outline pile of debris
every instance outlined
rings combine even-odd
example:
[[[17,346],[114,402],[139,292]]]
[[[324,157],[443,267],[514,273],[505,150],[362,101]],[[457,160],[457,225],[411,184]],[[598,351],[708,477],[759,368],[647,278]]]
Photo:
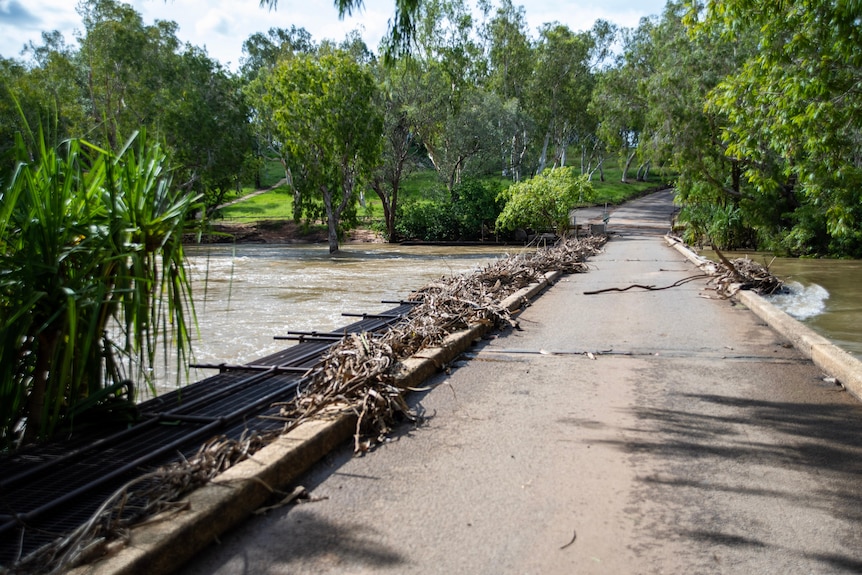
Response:
[[[578,240],[569,240],[552,247],[499,260],[474,273],[442,278],[413,293],[410,299],[418,302],[408,318],[381,335],[353,334],[332,347],[301,390],[296,400],[282,405],[281,414],[286,420],[287,431],[325,411],[344,410],[357,414],[357,425],[354,439],[356,452],[363,452],[385,439],[396,422],[403,420],[415,421],[419,416],[404,402],[403,391],[394,381],[395,368],[398,362],[426,348],[437,346],[450,334],[476,324],[484,324],[497,329],[517,326],[509,311],[501,305],[502,301],[522,288],[538,281],[549,271],[557,270],[567,273],[582,273],[589,270],[585,260],[598,252],[607,240],[606,236],[592,236]]]

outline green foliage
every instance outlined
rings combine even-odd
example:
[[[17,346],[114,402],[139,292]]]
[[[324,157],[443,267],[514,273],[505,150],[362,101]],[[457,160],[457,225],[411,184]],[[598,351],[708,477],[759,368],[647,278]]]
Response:
[[[459,239],[460,233],[459,223],[450,201],[436,202],[423,202],[407,201],[400,204],[398,208],[398,216],[396,220],[396,230],[399,237],[406,239],[414,239],[424,241],[453,241]]]
[[[341,217],[356,200],[357,191],[380,159],[383,124],[382,112],[375,107],[377,86],[371,73],[342,52],[333,51],[318,55],[298,55],[282,61],[265,80],[267,91],[262,100],[274,113],[276,135],[286,151],[288,164],[292,169],[294,187],[300,192],[303,210],[314,209],[314,197],[321,196],[328,223],[330,252],[338,251],[338,231]]]
[[[237,78],[229,74],[203,52],[195,49],[189,49],[174,60],[177,77],[183,80],[177,84],[175,93],[180,97],[171,98],[165,103],[158,124],[170,147],[171,156],[177,167],[174,178],[187,191],[200,194],[208,211],[225,201],[227,195],[237,190],[256,168],[252,161],[253,131],[248,119],[250,111]]]
[[[563,234],[568,226],[568,216],[572,208],[592,200],[594,193],[591,185],[585,176],[581,176],[572,168],[559,168],[546,171],[532,179],[514,184],[499,195],[506,203],[496,222],[497,228],[503,230],[513,230],[517,228],[529,229],[537,231],[552,230]]]
[[[27,48],[34,61],[25,64],[0,59],[0,153],[12,145],[14,131],[23,129],[22,118],[31,126],[41,125],[57,139],[86,136],[88,141],[117,153],[128,135],[142,128],[166,142],[174,164],[174,181],[191,193],[202,194],[208,208],[218,204],[253,173],[252,151],[254,142],[248,118],[250,113],[238,78],[225,70],[202,49],[180,45],[176,23],[160,21],[148,26],[131,6],[114,0],[85,0],[77,6],[85,24],[77,50],[65,45],[60,33],[43,33],[43,45]]]
[[[458,199],[453,205],[453,210],[458,221],[462,237],[484,238],[493,230],[495,222],[502,209],[502,203],[498,198],[501,187],[498,181],[488,180],[469,179],[462,182],[456,189]]]
[[[703,108],[702,117],[709,125],[709,139],[696,148],[677,139],[674,145],[711,158],[711,163],[695,164],[685,181],[712,185],[713,204],[721,205],[714,192],[730,192],[737,197],[741,220],[767,245],[786,249],[795,254],[862,255],[860,236],[862,225],[862,163],[858,154],[862,125],[861,87],[862,33],[858,25],[862,10],[858,2],[833,2],[825,0],[800,0],[754,6],[749,0],[733,0],[701,6],[692,2],[686,15],[689,46],[712,46],[711,55],[725,54],[724,67],[716,61],[697,76],[711,90],[694,98]],[[683,200],[702,202],[708,198],[688,195]],[[703,153],[705,149],[720,150],[721,156]],[[722,220],[721,210],[714,210],[717,219]]]
[[[457,200],[420,201],[414,198],[400,204],[396,227],[398,237],[406,239],[416,239],[424,241],[461,241],[484,240],[493,230],[493,224],[500,212],[500,203],[497,198],[500,187],[499,180],[468,180],[457,186]]]
[[[74,425],[73,415],[96,396],[115,401],[125,379],[145,379],[156,356],[161,335],[166,354],[168,341],[173,341],[180,366],[189,350],[190,285],[185,272],[182,242],[183,226],[196,198],[171,188],[164,150],[142,134],[128,141],[116,154],[76,138],[51,148],[41,133],[35,138],[16,137],[14,151],[17,163],[0,197],[0,340],[0,445],[9,446],[23,427],[25,441],[50,436],[61,420]],[[125,401],[134,401],[130,390]]]

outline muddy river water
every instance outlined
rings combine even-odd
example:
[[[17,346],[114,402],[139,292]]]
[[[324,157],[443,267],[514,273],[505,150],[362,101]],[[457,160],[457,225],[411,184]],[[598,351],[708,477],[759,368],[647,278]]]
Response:
[[[791,295],[772,297],[773,303],[837,344],[862,359],[862,260],[852,260],[776,259],[770,267],[774,274],[787,281],[792,291]]]
[[[799,259],[795,258],[777,258],[765,253],[728,253],[728,258],[747,257],[768,267],[773,274],[785,281],[789,293],[767,297],[772,303],[862,360],[862,260]],[[703,250],[702,255],[715,260],[714,252]]]
[[[238,363],[247,362],[287,347],[291,342],[272,339],[289,331],[329,331],[357,321],[356,317],[344,317],[342,313],[378,313],[395,306],[381,301],[406,299],[410,292],[442,276],[457,274],[481,267],[495,259],[520,251],[517,246],[475,247],[402,246],[383,244],[350,244],[331,257],[326,246],[307,245],[297,246],[250,245],[193,247],[187,249],[193,281],[193,292],[200,333],[193,342],[194,363]],[[161,385],[175,381],[175,370],[169,370],[156,376]],[[195,381],[212,374],[211,370],[193,369],[189,381]]]
[[[378,313],[393,306],[381,301],[405,299],[410,292],[441,276],[469,271],[517,251],[518,247],[459,247],[403,246],[383,244],[350,244],[332,258],[325,246],[246,245],[193,247],[188,249],[200,334],[194,341],[194,361],[200,363],[238,363],[247,362],[282,349],[290,343],[272,339],[291,331],[329,331],[357,320],[341,313]],[[778,276],[789,281],[795,293],[773,300],[778,306],[862,359],[862,261],[775,259],[769,268]],[[155,378],[162,386],[175,382],[176,372],[167,368]],[[209,370],[193,369],[188,381],[195,381],[214,373]],[[751,256],[768,264],[772,257],[760,254]]]

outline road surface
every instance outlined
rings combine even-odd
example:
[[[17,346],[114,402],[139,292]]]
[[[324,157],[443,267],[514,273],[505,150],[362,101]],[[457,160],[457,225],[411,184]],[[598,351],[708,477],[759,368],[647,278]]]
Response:
[[[520,574],[862,573],[862,407],[748,310],[729,301],[714,299],[703,278],[662,292],[635,289],[587,296],[584,292],[640,284],[664,286],[700,273],[655,233],[668,223],[672,208],[667,194],[647,198],[612,213],[609,231],[620,230],[592,262],[592,272],[563,278],[520,315],[521,329],[484,342],[410,399],[427,417],[421,426],[403,425],[391,441],[365,457],[353,457],[350,444],[330,455],[300,482],[317,501],[283,507],[255,517],[224,536],[180,571],[188,575],[221,574],[421,573]]]

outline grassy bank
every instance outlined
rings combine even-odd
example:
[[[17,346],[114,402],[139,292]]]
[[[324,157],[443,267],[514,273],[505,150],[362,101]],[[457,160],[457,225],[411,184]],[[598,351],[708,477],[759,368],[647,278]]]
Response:
[[[263,220],[283,220],[292,218],[293,206],[292,194],[286,186],[281,186],[271,191],[221,209],[216,217],[226,222],[247,223]],[[621,170],[612,162],[605,170],[605,182],[599,181],[597,172],[592,182],[596,195],[593,205],[616,205],[662,186],[672,179],[669,174],[653,171],[647,181],[639,182],[632,180],[626,183],[620,182]],[[401,201],[427,201],[432,202],[445,200],[447,194],[445,186],[434,170],[422,170],[412,174],[404,181],[400,197]],[[358,208],[358,214],[363,221],[372,222],[383,219],[383,211],[381,202],[377,196],[372,193],[365,196],[366,208]],[[284,177],[283,169],[278,162],[271,162],[265,167],[261,180],[262,185],[266,187],[274,184]],[[254,188],[246,188],[238,197],[254,193]]]

